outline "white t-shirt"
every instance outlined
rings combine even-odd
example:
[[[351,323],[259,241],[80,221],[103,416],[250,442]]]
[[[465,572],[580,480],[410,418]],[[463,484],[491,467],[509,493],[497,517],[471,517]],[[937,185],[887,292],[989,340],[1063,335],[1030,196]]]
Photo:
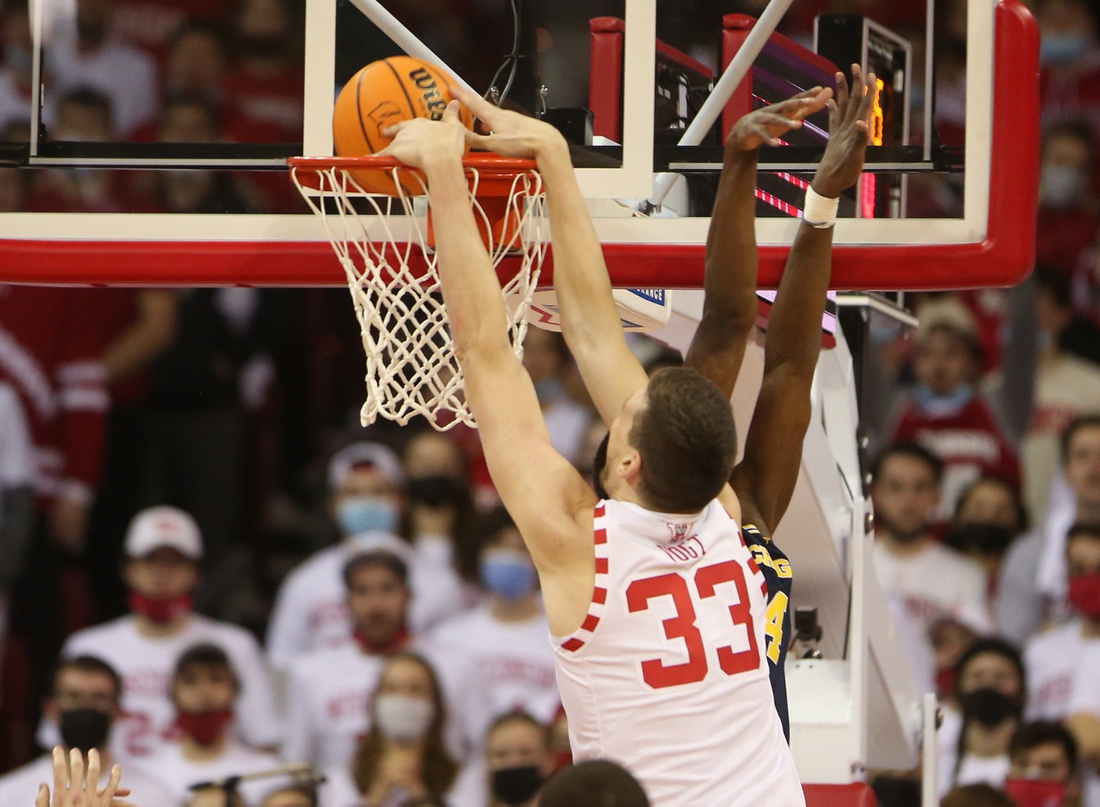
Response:
[[[989,632],[992,628],[987,596],[986,575],[980,566],[956,552],[935,542],[928,542],[920,553],[902,558],[890,552],[882,541],[876,541],[874,548],[874,561],[879,580],[885,594],[902,598],[910,615],[929,629],[939,618],[949,618],[968,626],[982,634]]]
[[[955,768],[958,751],[958,745],[963,723],[962,716],[951,704],[944,704],[942,711],[943,718],[937,733],[937,743],[939,754],[939,768],[938,772],[940,797],[942,798],[953,786]]]
[[[94,52],[84,53],[79,51],[73,38],[60,36],[47,52],[49,68],[55,78],[45,110],[46,124],[57,126],[57,108],[61,98],[70,91],[84,87],[96,90],[104,95],[111,101],[115,134],[124,137],[155,117],[158,103],[156,84],[157,68],[154,60],[142,51],[116,39],[110,39]]]
[[[224,650],[241,682],[240,696],[236,705],[236,735],[253,746],[277,746],[282,738],[282,729],[267,668],[258,641],[243,628],[195,614],[188,621],[183,631],[171,637],[159,638],[145,637],[137,631],[135,617],[127,616],[75,633],[66,642],[61,655],[66,658],[86,655],[98,657],[112,666],[122,677],[124,684],[122,706],[126,714],[116,725],[113,732],[114,746],[123,759],[147,756],[168,738],[176,713],[170,699],[170,685],[177,660],[182,653],[198,644],[211,643]]]
[[[965,786],[985,783],[997,789],[1002,788],[1011,767],[1010,757],[1006,754],[996,757],[979,757],[967,754],[962,760],[953,786]]]
[[[1072,714],[1070,704],[1078,686],[1089,687],[1087,682],[1100,679],[1100,638],[1086,638],[1082,636],[1083,625],[1079,618],[1032,637],[1025,646],[1024,653],[1028,690],[1026,716],[1028,720],[1043,720],[1062,721]],[[1095,706],[1100,715],[1100,701]]]
[[[409,628],[415,634],[468,607],[465,588],[453,565],[453,546],[447,538],[423,536],[413,545],[386,533],[364,533],[317,552],[289,574],[281,585],[271,617],[266,642],[269,660],[273,668],[286,671],[295,659],[317,649],[337,646],[351,639],[352,630],[343,577],[343,567],[356,554],[373,549],[390,549],[407,561],[412,599],[409,610]]]
[[[289,762],[308,762],[318,769],[348,767],[353,761],[360,739],[368,732],[371,698],[386,662],[382,657],[365,653],[352,641],[337,647],[320,649],[298,659],[291,665],[288,684],[287,723],[286,739],[282,748],[282,757]]]
[[[177,742],[170,742],[162,745],[157,752],[141,761],[144,770],[167,788],[176,802],[185,803],[191,796],[190,786],[206,782],[215,782],[233,776],[272,771],[280,765],[277,756],[252,750],[233,742],[228,743],[220,756],[216,759],[201,761],[187,759],[184,755],[182,746]],[[278,785],[291,783],[290,777],[285,776],[242,783],[239,790],[248,805],[258,805],[262,799]],[[141,802],[138,807],[156,807],[151,803]]]
[[[556,681],[555,659],[549,640],[549,624],[543,613],[522,622],[503,622],[493,617],[488,605],[484,604],[438,626],[427,638],[425,645],[460,660],[460,665],[469,671],[470,678],[462,689],[464,693],[481,690],[482,707],[463,716],[462,734],[470,747],[480,748],[489,725],[499,715],[520,710],[527,712],[540,721],[548,724],[557,713],[561,703]]]
[[[53,796],[54,783],[52,758],[48,753],[0,778],[0,805],[7,807],[32,807],[41,783],[47,783]],[[121,786],[129,788],[133,793],[124,800],[140,807],[182,807],[182,803],[160,782],[150,777],[140,765],[123,763]],[[100,785],[105,786],[110,777],[110,767],[106,766],[101,774]]]

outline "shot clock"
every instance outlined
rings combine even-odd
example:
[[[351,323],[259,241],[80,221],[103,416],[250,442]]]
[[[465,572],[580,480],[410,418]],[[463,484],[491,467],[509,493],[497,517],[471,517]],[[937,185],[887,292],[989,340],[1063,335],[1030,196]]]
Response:
[[[849,74],[851,63],[860,64],[865,74],[872,72],[877,76],[878,93],[871,132],[871,146],[896,146],[909,145],[912,59],[912,46],[908,40],[863,16],[842,14],[822,14],[817,19],[815,29],[815,51]],[[857,216],[864,218],[904,217],[906,176],[899,174],[864,174],[857,189]]]

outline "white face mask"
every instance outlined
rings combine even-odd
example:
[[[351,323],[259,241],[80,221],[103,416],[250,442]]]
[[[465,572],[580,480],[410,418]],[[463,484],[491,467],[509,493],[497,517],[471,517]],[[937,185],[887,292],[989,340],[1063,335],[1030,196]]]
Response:
[[[385,738],[399,742],[414,742],[424,738],[435,716],[435,706],[430,700],[397,694],[382,694],[377,697],[375,703],[375,717],[380,731]]]

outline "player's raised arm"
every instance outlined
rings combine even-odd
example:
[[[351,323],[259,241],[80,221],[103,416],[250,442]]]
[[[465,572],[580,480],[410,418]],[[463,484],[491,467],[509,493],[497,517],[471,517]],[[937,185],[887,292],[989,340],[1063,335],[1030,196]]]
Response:
[[[832,96],[832,91],[818,87],[783,102],[753,112],[739,119],[727,140],[724,164],[707,239],[704,312],[684,362],[715,383],[728,398],[732,395],[742,362],[747,341],[756,320],[757,308],[756,292],[758,257],[755,239],[755,195],[758,149],[763,144],[777,145],[782,134],[801,126],[804,118],[823,109]]]
[[[554,286],[557,294],[563,334],[601,417],[608,426],[620,413],[626,400],[647,383],[646,373],[627,346],[601,247],[575,176],[566,141],[551,125],[494,106],[475,95],[453,88],[453,92],[490,128],[492,135],[475,138],[476,144],[506,156],[536,158],[546,188],[551,226],[554,262]]]
[[[595,497],[578,472],[553,449],[532,382],[510,346],[500,285],[480,236],[468,196],[468,185],[461,163],[468,131],[458,119],[457,102],[451,103],[441,123],[419,118],[397,125],[395,141],[383,152],[425,172],[432,195],[433,220],[441,284],[456,353],[465,375],[465,392],[470,409],[477,419],[488,466],[498,492],[522,532],[541,573],[577,563],[593,564],[590,533],[579,528],[576,519],[595,503]]]
[[[744,459],[734,471],[732,482],[749,518],[759,519],[768,530],[773,532],[790,502],[798,476],[804,438],[811,416],[810,390],[820,351],[822,318],[831,274],[832,222],[812,220],[818,214],[809,208],[794,242],[769,319],[763,381],[746,439]],[[858,180],[863,167],[875,92],[875,79],[872,73],[865,84],[859,66],[853,65],[853,86],[850,95],[843,74],[838,74],[837,101],[830,101],[830,141],[811,185],[815,193],[827,200],[833,200]]]

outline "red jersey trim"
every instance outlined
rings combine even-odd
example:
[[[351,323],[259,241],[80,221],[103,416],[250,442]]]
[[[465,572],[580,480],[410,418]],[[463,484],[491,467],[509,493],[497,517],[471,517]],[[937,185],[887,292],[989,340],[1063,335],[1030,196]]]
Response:
[[[551,637],[555,645],[563,651],[571,653],[580,650],[591,637],[598,626],[607,602],[609,579],[609,549],[605,524],[606,510],[602,501],[594,508],[594,529],[595,577],[593,592],[588,614],[579,629],[568,637]]]

